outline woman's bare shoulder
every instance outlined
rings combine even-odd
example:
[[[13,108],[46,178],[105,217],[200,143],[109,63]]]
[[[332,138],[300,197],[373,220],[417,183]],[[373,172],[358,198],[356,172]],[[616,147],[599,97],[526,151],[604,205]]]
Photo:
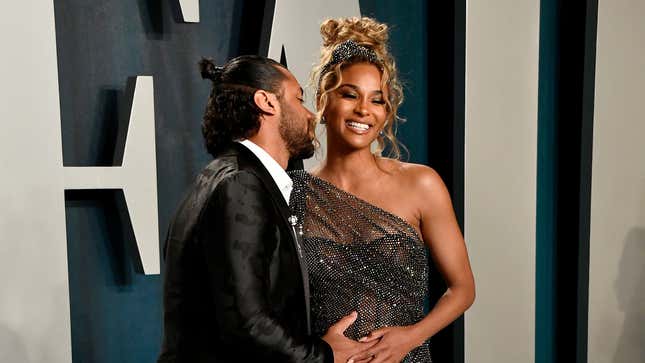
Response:
[[[386,171],[395,179],[397,184],[402,188],[409,188],[412,192],[427,191],[443,186],[443,182],[440,176],[432,167],[422,164],[410,163],[388,158],[380,158],[379,161],[385,171]]]

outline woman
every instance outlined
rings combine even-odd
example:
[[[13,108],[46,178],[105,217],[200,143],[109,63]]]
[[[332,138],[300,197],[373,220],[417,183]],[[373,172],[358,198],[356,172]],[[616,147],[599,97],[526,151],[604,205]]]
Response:
[[[294,189],[291,205],[303,222],[304,246],[311,288],[311,308],[314,333],[321,335],[336,321],[353,311],[358,311],[358,319],[346,332],[347,337],[376,344],[366,352],[354,357],[352,361],[389,362],[430,362],[430,354],[427,340],[463,313],[474,301],[474,283],[463,238],[455,218],[448,192],[439,175],[429,167],[398,161],[399,151],[394,134],[397,110],[402,101],[402,93],[393,59],[387,49],[387,26],[369,18],[329,19],[321,25],[323,44],[320,63],[314,70],[314,79],[317,86],[316,101],[318,117],[326,126],[327,154],[320,166],[310,173],[302,171],[293,173]],[[423,306],[428,287],[427,249],[449,287],[433,309],[424,317]],[[393,158],[376,156],[369,148],[375,140],[381,150],[388,142]]]

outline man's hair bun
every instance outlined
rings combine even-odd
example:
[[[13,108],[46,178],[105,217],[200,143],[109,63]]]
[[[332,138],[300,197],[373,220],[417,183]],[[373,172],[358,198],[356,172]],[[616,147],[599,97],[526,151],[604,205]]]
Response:
[[[216,66],[211,59],[202,58],[199,63],[199,67],[201,75],[203,79],[209,79],[215,83],[220,83],[222,80],[222,76],[224,72],[224,67]]]

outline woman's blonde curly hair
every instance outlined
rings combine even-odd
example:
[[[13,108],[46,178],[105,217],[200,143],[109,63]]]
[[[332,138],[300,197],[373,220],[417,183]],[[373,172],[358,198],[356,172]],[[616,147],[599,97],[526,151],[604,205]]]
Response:
[[[390,53],[387,45],[388,39],[388,26],[368,17],[351,17],[349,18],[327,19],[321,24],[320,29],[323,43],[319,63],[312,69],[311,82],[316,88],[316,101],[317,119],[320,120],[328,102],[328,95],[339,87],[341,83],[341,70],[350,64],[364,62],[364,59],[349,59],[334,65],[328,69],[324,68],[332,58],[332,53],[336,46],[348,40],[352,40],[361,45],[373,50],[381,62],[378,65],[382,75],[381,81],[382,89],[386,89],[388,96],[385,100],[387,113],[383,132],[377,139],[379,152],[389,145],[389,156],[396,159],[401,158],[402,150],[406,148],[396,139],[397,126],[404,120],[397,115],[398,108],[403,103],[403,92],[394,60]]]

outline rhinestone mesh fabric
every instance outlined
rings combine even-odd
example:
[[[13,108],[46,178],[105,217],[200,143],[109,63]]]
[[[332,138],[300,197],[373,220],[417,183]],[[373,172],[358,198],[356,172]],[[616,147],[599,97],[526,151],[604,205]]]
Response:
[[[314,334],[322,336],[331,325],[354,310],[358,312],[358,319],[344,334],[350,338],[358,339],[381,327],[412,325],[423,318],[424,300],[428,292],[428,260],[427,251],[414,228],[401,218],[364,201],[305,171],[289,172],[294,184],[290,205],[294,213],[303,224],[305,258],[309,272],[311,295],[311,310]],[[403,361],[407,363],[431,362],[429,346],[427,342],[408,353]]]

